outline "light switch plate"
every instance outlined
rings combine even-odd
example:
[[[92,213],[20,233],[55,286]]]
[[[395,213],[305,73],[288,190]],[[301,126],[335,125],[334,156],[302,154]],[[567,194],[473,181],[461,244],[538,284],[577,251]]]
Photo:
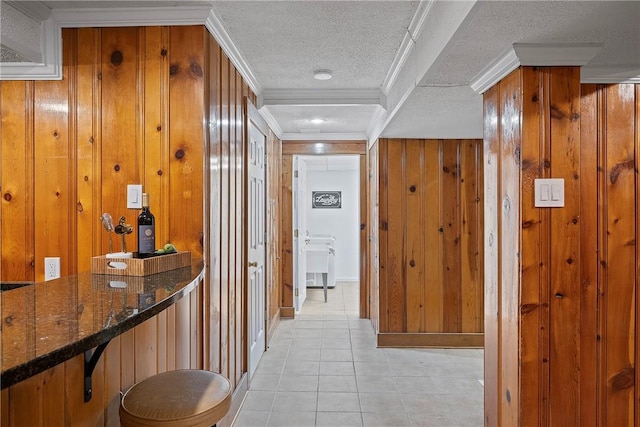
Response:
[[[535,207],[564,207],[564,179],[560,178],[549,178],[545,179],[535,179]]]
[[[142,209],[142,185],[127,185],[127,209]]]

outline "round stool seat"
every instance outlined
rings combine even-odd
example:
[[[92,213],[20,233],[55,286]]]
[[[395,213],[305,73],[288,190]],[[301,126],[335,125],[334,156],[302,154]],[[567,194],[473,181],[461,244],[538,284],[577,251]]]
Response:
[[[222,375],[210,371],[185,369],[167,372],[152,376],[132,386],[123,396],[119,410],[121,426],[160,426],[173,427],[184,426],[195,427],[204,426],[209,427],[217,423],[225,416],[231,405],[231,382]]]

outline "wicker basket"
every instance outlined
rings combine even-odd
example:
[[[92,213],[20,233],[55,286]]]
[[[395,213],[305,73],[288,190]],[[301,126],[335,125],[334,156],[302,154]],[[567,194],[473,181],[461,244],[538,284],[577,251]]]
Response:
[[[145,276],[185,267],[191,265],[191,252],[187,251],[160,255],[147,258],[107,258],[103,256],[92,257],[92,273],[97,274],[103,274],[127,276]]]

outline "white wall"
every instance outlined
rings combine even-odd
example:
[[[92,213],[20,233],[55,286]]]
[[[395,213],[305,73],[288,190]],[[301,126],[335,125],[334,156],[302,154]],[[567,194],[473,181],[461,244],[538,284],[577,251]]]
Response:
[[[360,198],[359,179],[359,170],[336,170],[318,171],[308,167],[307,174],[307,195],[304,200],[307,205],[307,228],[311,234],[330,234],[336,237],[335,249],[336,253],[335,262],[335,275],[337,281],[359,281],[359,202]],[[312,191],[342,191],[342,209],[326,209],[312,208]]]

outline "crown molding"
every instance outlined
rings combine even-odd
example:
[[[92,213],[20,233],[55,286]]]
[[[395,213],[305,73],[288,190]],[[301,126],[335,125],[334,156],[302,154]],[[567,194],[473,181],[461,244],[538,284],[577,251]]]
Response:
[[[507,75],[520,66],[520,61],[512,47],[509,47],[473,79],[470,87],[477,93],[481,94],[490,88]]]
[[[146,8],[142,7],[130,8],[99,8],[77,9],[56,9],[52,11],[52,16],[57,24],[62,28],[69,27],[73,28],[96,27],[135,26],[178,25],[203,25],[210,11],[210,7],[198,6],[186,6],[184,7],[166,7]]]
[[[51,15],[51,9],[43,3],[39,1],[11,1],[7,0],[3,2],[17,10],[26,16],[39,22],[47,20]]]
[[[593,59],[603,46],[603,43],[563,44],[529,44],[515,43],[500,55],[473,79],[470,86],[477,93],[482,94],[519,66],[583,66]]]
[[[602,43],[559,44],[533,44],[515,43],[512,47],[520,61],[521,66],[583,66],[593,59],[596,55],[603,47]]]
[[[359,141],[367,140],[366,134],[362,133],[327,133],[316,132],[312,133],[286,133],[282,134],[281,141],[292,140],[298,140],[321,141],[338,141],[342,140],[344,141],[361,140]]]
[[[264,89],[258,98],[258,106],[261,107],[269,105],[333,105],[337,106],[374,105],[386,106],[386,97],[381,93],[379,89],[373,89]]]
[[[209,10],[208,16],[205,22],[205,26],[213,36],[252,90],[257,96],[262,92],[262,88],[252,70],[235,44],[224,27],[221,20],[214,14],[213,10]]]
[[[632,84],[640,84],[640,65],[612,65],[614,66],[590,67],[582,67],[581,72],[581,83],[606,84],[621,84],[625,83]]]
[[[258,110],[263,118],[267,123],[269,127],[274,133],[278,139],[282,140],[283,132],[279,124],[266,105]]]
[[[432,6],[435,0],[422,0],[418,6],[398,50],[383,82],[381,88],[383,94],[388,95],[392,87],[399,75],[415,45],[416,41],[422,32],[426,21]]]
[[[42,56],[42,62],[36,63],[25,62],[23,63],[0,63],[0,80],[61,80],[63,75],[62,68],[62,53],[61,30],[51,18],[42,22],[42,30],[41,37],[43,49]]]

